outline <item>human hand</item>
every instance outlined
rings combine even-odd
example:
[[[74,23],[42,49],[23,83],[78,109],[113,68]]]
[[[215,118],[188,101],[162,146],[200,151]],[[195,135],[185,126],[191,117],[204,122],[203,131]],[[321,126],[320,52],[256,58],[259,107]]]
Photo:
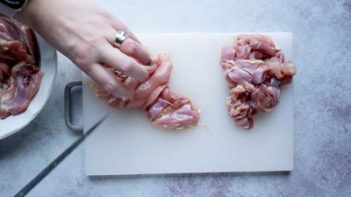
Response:
[[[134,92],[123,86],[121,82],[115,79],[112,73],[103,67],[104,63],[108,65],[128,76],[133,78],[140,82],[145,81],[148,77],[147,66],[151,61],[149,55],[132,32],[119,20],[115,18],[106,11],[86,0],[75,1],[69,0],[52,1],[46,0],[30,0],[27,6],[20,12],[15,15],[15,18],[21,22],[31,27],[45,39],[54,47],[61,52],[86,73],[101,87],[106,91],[119,98],[125,99],[133,97]],[[118,31],[126,31],[129,36],[118,49],[114,47],[115,41],[115,36]]]

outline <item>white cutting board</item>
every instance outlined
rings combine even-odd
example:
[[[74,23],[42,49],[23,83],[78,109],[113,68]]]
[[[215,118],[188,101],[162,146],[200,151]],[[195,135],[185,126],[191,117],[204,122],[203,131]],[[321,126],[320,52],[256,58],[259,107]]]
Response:
[[[254,128],[250,131],[246,131],[236,126],[228,116],[225,104],[226,98],[229,92],[219,61],[222,46],[232,43],[235,33],[209,33],[180,34],[142,34],[138,35],[143,44],[149,47],[151,53],[165,52],[169,53],[174,63],[174,67],[170,83],[171,89],[191,99],[195,105],[201,109],[201,121],[197,127],[184,131],[165,131],[152,126],[145,115],[136,110],[117,110],[109,108],[105,103],[96,97],[88,85],[92,82],[85,75],[83,79],[83,111],[85,129],[89,128],[108,111],[112,111],[107,120],[85,141],[85,166],[87,175],[120,175],[143,174],[194,173],[259,171],[289,171],[293,169],[293,145],[294,119],[293,100],[294,96],[292,83],[282,90],[280,103],[271,113],[261,113],[256,116]],[[292,33],[267,33],[285,53],[287,58],[292,58]]]

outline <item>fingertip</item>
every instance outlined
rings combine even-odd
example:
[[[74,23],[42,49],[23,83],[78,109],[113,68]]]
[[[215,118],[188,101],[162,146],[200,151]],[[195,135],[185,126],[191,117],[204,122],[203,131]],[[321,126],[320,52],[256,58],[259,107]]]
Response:
[[[145,65],[147,66],[151,66],[152,64],[152,60],[149,54],[148,55],[147,59],[146,57]]]
[[[119,49],[125,54],[136,59],[138,62],[144,65],[149,65],[151,61],[151,58],[149,54],[145,48],[139,43],[132,39],[126,39],[121,45],[121,46]]]
[[[94,64],[90,66],[90,68],[85,71],[89,71],[87,73],[97,84],[99,86],[107,92],[112,95],[119,98],[132,98],[133,94],[116,78],[113,74],[101,65],[99,64]]]
[[[141,82],[145,81],[148,77],[148,72],[145,67],[145,65],[143,65],[138,61],[119,50],[110,46],[108,46],[102,50],[100,60],[101,62],[110,66],[126,75],[131,77],[135,79],[140,82]]]
[[[133,98],[133,93],[127,89],[127,88],[123,86],[123,84],[116,80],[114,82],[108,81],[110,82],[106,82],[106,84],[110,84],[112,83],[114,84],[110,87],[107,86],[106,91],[113,95],[114,96],[121,99],[121,100],[125,101],[129,99]]]

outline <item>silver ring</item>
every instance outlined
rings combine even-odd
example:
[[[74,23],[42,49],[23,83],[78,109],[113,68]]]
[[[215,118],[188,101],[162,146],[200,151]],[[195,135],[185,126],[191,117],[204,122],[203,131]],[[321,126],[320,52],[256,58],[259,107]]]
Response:
[[[124,41],[129,37],[126,31],[118,31],[116,34],[115,39],[115,43],[117,48],[119,48]]]

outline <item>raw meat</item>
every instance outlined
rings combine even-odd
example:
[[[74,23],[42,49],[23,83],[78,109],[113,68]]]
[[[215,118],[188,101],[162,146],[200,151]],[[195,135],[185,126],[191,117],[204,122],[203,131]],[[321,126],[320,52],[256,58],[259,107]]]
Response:
[[[230,95],[227,102],[229,114],[238,126],[248,129],[252,128],[254,123],[253,116],[259,111],[263,111],[267,112],[272,110],[279,102],[280,86],[290,83],[296,72],[296,67],[292,62],[285,59],[283,53],[274,43],[269,37],[261,35],[240,35],[235,37],[233,45],[223,47],[222,51],[221,64],[224,70],[226,79],[229,85],[230,91]]]
[[[34,33],[31,29],[13,20],[4,17],[0,17],[0,119],[4,119],[11,115],[19,114],[25,111],[36,94],[39,90],[42,74],[39,69],[38,63],[39,57],[39,53]]]
[[[137,108],[146,112],[150,121],[156,126],[168,129],[185,129],[197,125],[199,121],[200,115],[199,110],[194,107],[189,99],[176,94],[169,89],[168,84],[171,75],[172,67],[173,66],[169,56],[163,54],[161,55],[157,55],[153,60],[153,66],[148,67],[149,77],[144,83],[140,84],[132,78],[124,75],[108,66],[106,68],[113,72],[118,80],[122,82],[127,87],[135,92],[134,98],[129,100],[124,100],[115,97],[96,86],[96,92],[97,96],[107,101],[109,105],[118,108]]]

